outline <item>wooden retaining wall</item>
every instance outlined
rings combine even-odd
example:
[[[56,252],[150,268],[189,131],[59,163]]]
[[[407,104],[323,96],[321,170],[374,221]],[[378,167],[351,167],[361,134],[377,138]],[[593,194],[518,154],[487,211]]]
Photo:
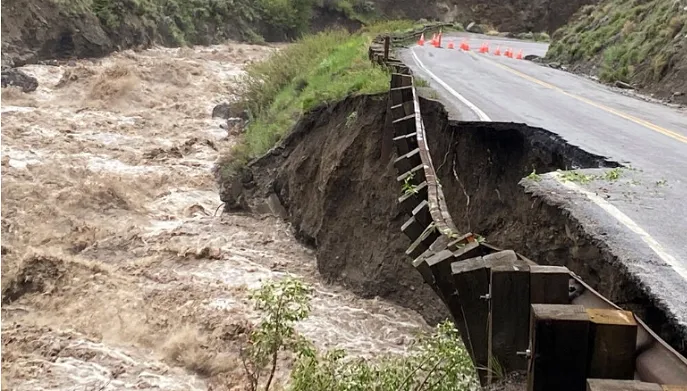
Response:
[[[504,374],[513,371],[527,372],[527,390],[567,391],[654,390],[687,390],[687,360],[663,341],[632,313],[623,310],[595,291],[565,267],[539,265],[520,254],[485,243],[478,235],[457,232],[445,203],[429,151],[417,93],[410,68],[394,56],[393,48],[417,40],[424,32],[426,39],[446,25],[436,24],[404,34],[378,36],[369,48],[369,60],[391,69],[389,108],[392,129],[384,143],[393,145],[397,151],[394,164],[398,171],[399,188],[404,192],[397,200],[408,217],[401,230],[412,242],[405,253],[426,282],[447,306],[470,354],[482,385],[491,384]]]

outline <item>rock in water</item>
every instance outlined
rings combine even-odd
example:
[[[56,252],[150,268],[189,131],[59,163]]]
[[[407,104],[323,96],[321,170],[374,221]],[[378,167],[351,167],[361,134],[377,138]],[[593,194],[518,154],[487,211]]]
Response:
[[[212,115],[213,118],[217,117],[225,119],[227,119],[231,118],[231,108],[229,104],[227,103],[220,103],[213,108]]]
[[[24,93],[35,91],[38,87],[38,83],[37,79],[33,77],[28,75],[19,69],[13,68],[2,71],[1,76],[1,84],[2,88],[13,86],[20,87]]]
[[[217,117],[225,119],[235,118],[239,118],[243,120],[248,120],[248,114],[243,105],[239,102],[231,104],[225,102],[219,104],[214,107],[212,113],[212,118]]]

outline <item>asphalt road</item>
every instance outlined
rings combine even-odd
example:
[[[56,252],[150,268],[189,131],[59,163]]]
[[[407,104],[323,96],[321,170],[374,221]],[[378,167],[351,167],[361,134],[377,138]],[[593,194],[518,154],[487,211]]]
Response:
[[[543,56],[548,48],[546,44],[464,34],[452,34],[444,37],[442,50],[429,45],[412,47],[400,53],[403,60],[419,75],[438,91],[443,101],[449,105],[449,111],[463,120],[484,120],[527,123],[557,133],[569,142],[590,152],[604,156],[637,170],[622,176],[633,179],[609,183],[594,181],[587,184],[553,183],[549,190],[566,193],[573,208],[598,230],[611,235],[618,245],[617,251],[624,252],[629,269],[669,306],[680,322],[687,327],[687,186],[687,111],[682,110],[624,95],[589,79],[527,61],[477,53],[482,42],[489,42],[491,51],[499,44],[502,52],[509,47],[518,52]],[[469,41],[471,52],[456,49],[464,38]],[[453,40],[456,47],[453,51],[446,48],[449,40]]]

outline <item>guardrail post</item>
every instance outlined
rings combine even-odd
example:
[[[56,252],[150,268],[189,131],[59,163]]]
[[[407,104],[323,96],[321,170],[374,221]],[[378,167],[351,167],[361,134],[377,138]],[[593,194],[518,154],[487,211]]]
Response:
[[[625,379],[630,380],[634,378],[635,366],[635,353],[637,334],[637,323],[632,312],[619,310],[605,309],[587,309],[587,313],[590,319],[590,357],[588,377],[604,379]]]
[[[453,277],[453,284],[458,293],[466,326],[466,330],[463,341],[472,358],[481,383],[485,385],[487,381],[488,353],[489,283],[489,268],[482,256],[452,263],[451,270]]]
[[[569,293],[569,288],[570,272],[566,267],[560,266],[552,266],[530,265],[530,298],[531,304],[570,304]]]
[[[531,309],[531,321],[530,326],[531,344],[530,350],[525,353],[532,358],[528,370],[528,391],[584,391],[586,383],[588,349],[589,331],[589,316],[582,305],[532,304]]]
[[[525,351],[528,346],[528,332],[530,316],[530,284],[529,265],[524,261],[520,260],[512,249],[488,255],[483,257],[486,263],[491,266],[490,289],[490,299],[489,336],[488,347],[490,355],[489,362],[489,375],[493,376],[497,365],[507,373],[514,370],[522,370],[526,369],[527,360],[517,356],[519,352]]]
[[[390,39],[390,38],[388,35],[384,37],[384,59],[386,62],[389,58]]]

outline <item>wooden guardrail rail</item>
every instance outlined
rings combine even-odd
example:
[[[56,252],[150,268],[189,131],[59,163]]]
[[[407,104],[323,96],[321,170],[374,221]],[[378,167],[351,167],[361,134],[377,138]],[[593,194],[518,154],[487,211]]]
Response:
[[[495,381],[498,374],[518,370],[527,372],[528,390],[585,391],[638,390],[687,390],[687,360],[668,345],[631,312],[624,311],[587,285],[576,275],[565,267],[539,265],[520,254],[490,245],[471,233],[459,235],[446,206],[429,151],[417,93],[410,68],[384,49],[385,37],[393,48],[446,26],[438,24],[400,35],[378,36],[369,48],[369,59],[392,70],[389,94],[389,113],[393,130],[392,140],[397,152],[394,164],[399,174],[397,179],[404,192],[397,201],[409,217],[401,229],[412,241],[406,253],[424,280],[444,302],[449,310],[475,365],[481,383],[486,385]]]

